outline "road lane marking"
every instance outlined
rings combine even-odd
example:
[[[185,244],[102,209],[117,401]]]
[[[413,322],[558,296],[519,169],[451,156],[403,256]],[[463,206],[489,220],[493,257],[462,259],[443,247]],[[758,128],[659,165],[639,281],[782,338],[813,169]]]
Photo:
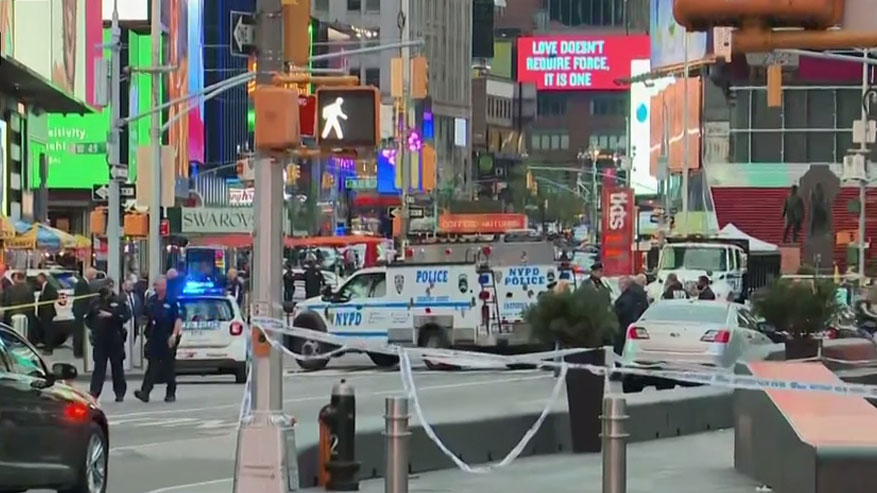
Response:
[[[491,384],[512,383],[550,378],[554,378],[550,372],[546,372],[542,375],[502,379],[480,380],[472,382],[460,382],[419,387],[419,390],[442,390],[480,386]],[[240,402],[231,404],[224,404],[206,407],[191,408],[169,409],[128,413],[108,416],[109,421],[121,419],[185,413],[225,409],[240,408]],[[312,396],[284,399],[284,404],[286,404],[328,400],[328,395]],[[388,395],[399,393],[401,389],[393,389],[384,391],[367,393],[362,397],[368,397]]]
[[[183,490],[198,487],[216,485],[226,483],[233,482],[233,478],[223,478],[223,479],[199,482],[162,488],[149,491],[145,493],[164,493]]]

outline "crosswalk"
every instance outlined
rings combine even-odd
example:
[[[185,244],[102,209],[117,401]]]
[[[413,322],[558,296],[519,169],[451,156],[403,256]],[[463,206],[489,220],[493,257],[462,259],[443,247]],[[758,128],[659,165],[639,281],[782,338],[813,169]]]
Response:
[[[114,428],[138,428],[142,429],[149,428],[186,428],[190,430],[203,431],[227,431],[233,429],[237,426],[237,420],[217,419],[181,418],[171,418],[164,416],[142,417],[120,417],[116,418],[111,416],[108,419],[111,430]]]

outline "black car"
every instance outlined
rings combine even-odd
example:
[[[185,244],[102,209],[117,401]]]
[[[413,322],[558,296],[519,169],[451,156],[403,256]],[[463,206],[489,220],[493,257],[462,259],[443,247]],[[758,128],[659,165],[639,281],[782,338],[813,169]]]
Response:
[[[14,331],[0,325],[0,493],[22,492],[31,489],[54,489],[63,493],[106,493],[108,477],[108,426],[106,416],[91,396],[64,382],[77,377],[77,369],[69,364],[56,363],[50,372],[34,347]]]

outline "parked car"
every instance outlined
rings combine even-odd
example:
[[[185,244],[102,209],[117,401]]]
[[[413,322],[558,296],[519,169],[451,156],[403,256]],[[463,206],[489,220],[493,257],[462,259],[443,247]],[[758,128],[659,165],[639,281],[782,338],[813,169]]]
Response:
[[[75,321],[72,308],[73,302],[67,298],[73,298],[75,286],[81,278],[78,272],[71,270],[51,268],[47,269],[26,269],[26,283],[34,290],[36,302],[38,301],[40,290],[37,286],[36,281],[37,275],[42,272],[47,274],[48,282],[58,291],[58,298],[55,302],[56,315],[54,319],[57,340],[53,341],[55,346],[63,344],[75,328]],[[8,270],[4,275],[11,281],[12,270]]]
[[[621,366],[640,367],[682,367],[700,366],[708,368],[729,368],[747,356],[747,352],[756,345],[765,345],[773,343],[770,337],[762,331],[757,321],[744,305],[730,302],[707,300],[674,299],[657,301],[650,306],[637,321],[627,328],[625,343],[621,359]],[[635,375],[625,375],[622,380],[625,392],[638,392],[648,385],[664,388],[674,387],[676,382]]]
[[[77,377],[77,369],[69,364],[57,363],[49,370],[35,348],[15,331],[0,327],[0,490],[14,492],[36,489],[53,489],[69,493],[105,493],[107,486],[109,443],[107,418],[94,398],[65,382]]]

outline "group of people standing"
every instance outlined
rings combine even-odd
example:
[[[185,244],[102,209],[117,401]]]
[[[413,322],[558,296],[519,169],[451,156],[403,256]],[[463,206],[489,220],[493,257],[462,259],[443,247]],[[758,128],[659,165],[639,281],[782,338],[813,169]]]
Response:
[[[8,278],[4,277],[2,281],[2,295],[0,299],[3,309],[3,321],[8,325],[12,325],[12,316],[21,314],[27,317],[29,329],[28,336],[32,344],[42,344],[44,354],[51,355],[56,344],[60,342],[60,337],[53,322],[56,315],[55,303],[59,297],[57,289],[50,283],[45,273],[39,273],[36,277],[36,291],[27,282],[25,271],[13,271]],[[38,299],[39,303],[34,313],[34,305]]]

